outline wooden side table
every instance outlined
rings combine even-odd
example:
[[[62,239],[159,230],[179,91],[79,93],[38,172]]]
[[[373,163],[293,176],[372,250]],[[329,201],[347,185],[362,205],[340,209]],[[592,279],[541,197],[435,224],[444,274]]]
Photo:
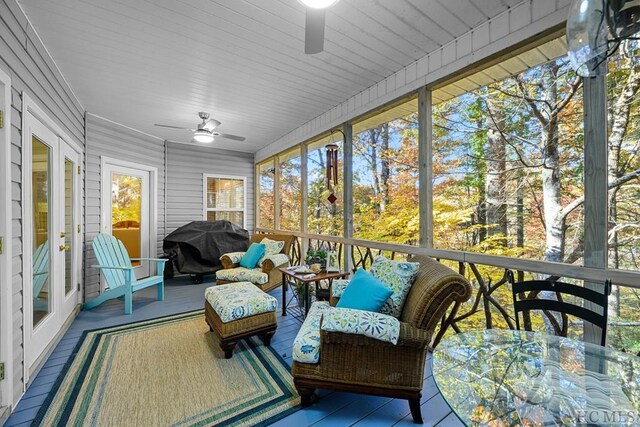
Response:
[[[304,309],[304,314],[305,318],[308,313],[310,306],[309,283],[315,283],[317,289],[321,280],[329,280],[330,282],[334,279],[339,278],[346,278],[350,273],[346,271],[330,272],[322,271],[309,278],[305,278],[306,275],[311,273],[297,273],[284,267],[280,267],[279,269],[282,273],[283,287],[282,285],[283,293],[282,316],[287,315],[286,311],[287,305],[286,301],[287,283],[288,278],[303,284],[305,288]]]

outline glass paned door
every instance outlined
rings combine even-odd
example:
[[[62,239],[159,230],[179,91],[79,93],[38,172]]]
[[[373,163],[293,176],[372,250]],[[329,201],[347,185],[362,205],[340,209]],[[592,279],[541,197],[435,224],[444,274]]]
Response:
[[[112,173],[111,184],[111,207],[112,235],[122,241],[128,252],[131,258],[141,258],[141,246],[142,238],[141,234],[142,212],[142,177],[117,173]],[[140,265],[140,261],[134,261],[131,263],[135,266]]]
[[[38,359],[57,334],[78,303],[80,252],[80,231],[78,227],[80,216],[80,181],[79,168],[81,155],[29,112],[26,117],[24,151],[25,160],[23,177],[25,188],[24,209],[24,246],[25,250],[24,269],[28,276],[24,291],[25,362],[28,368],[27,377],[31,374]]]
[[[71,292],[73,285],[73,259],[72,255],[74,247],[73,236],[73,228],[72,228],[74,220],[73,209],[73,202],[74,192],[73,177],[74,173],[73,168],[73,162],[65,157],[64,172],[64,188],[65,192],[64,201],[65,212],[64,225],[64,232],[65,266],[65,296]]]
[[[32,320],[34,329],[52,311],[51,296],[51,253],[50,249],[51,233],[51,213],[53,212],[51,194],[52,188],[51,147],[43,142],[37,137],[33,135],[32,140],[31,172],[32,214],[33,233],[32,238],[32,257],[33,261],[32,278],[33,282],[32,291]]]
[[[154,174],[152,168],[144,169],[145,165],[140,165],[121,160],[104,158],[102,166],[102,176],[108,177],[102,184],[102,232],[113,236],[122,242],[125,247],[134,267],[134,272],[137,279],[149,277],[151,270],[149,261],[138,261],[133,258],[147,258],[155,256],[156,235],[152,231],[152,227],[155,222],[155,187],[152,181]],[[152,196],[152,186],[154,195]]]
[[[81,215],[79,198],[80,194],[80,153],[63,143],[60,148],[61,189],[60,199],[64,214],[59,221],[59,233],[60,241],[57,249],[62,254],[64,266],[63,270],[64,296],[61,310],[64,319],[71,313],[78,301],[78,296],[80,277],[80,250],[81,246],[80,219]]]

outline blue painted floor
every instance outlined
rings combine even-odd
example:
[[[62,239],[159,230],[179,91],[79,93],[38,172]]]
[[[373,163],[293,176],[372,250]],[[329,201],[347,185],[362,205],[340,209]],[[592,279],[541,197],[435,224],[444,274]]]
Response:
[[[73,323],[33,381],[26,393],[4,426],[29,426],[85,330],[101,328],[195,310],[203,308],[203,292],[211,283],[193,285],[188,277],[179,277],[166,281],[164,301],[155,301],[155,288],[148,288],[134,294],[133,315],[123,315],[123,302],[119,300],[108,301],[93,310],[80,312]],[[274,424],[274,426],[390,426],[413,425],[407,401],[341,392],[320,391],[318,403],[296,412]],[[438,392],[427,362],[422,402],[422,412],[425,426],[459,426],[463,425],[451,411]],[[271,346],[291,364],[291,344],[300,326],[300,320],[291,315],[285,317],[278,314],[278,327]],[[278,289],[270,293],[281,300],[282,290]]]

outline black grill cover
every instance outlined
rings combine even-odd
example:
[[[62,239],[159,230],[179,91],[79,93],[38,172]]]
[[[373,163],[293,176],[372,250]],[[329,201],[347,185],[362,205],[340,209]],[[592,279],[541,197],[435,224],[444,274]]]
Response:
[[[187,224],[177,229],[164,238],[163,247],[165,254],[169,256],[177,270],[184,274],[212,274],[223,267],[219,259],[223,254],[231,252],[246,251],[248,247],[249,237],[248,231],[237,226],[226,220],[217,220],[215,221],[195,221]]]

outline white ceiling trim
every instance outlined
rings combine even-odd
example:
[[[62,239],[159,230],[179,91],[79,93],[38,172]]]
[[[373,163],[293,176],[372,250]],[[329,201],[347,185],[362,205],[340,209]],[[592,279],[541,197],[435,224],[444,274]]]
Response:
[[[465,67],[506,49],[516,44],[564,22],[567,16],[570,0],[526,0],[480,24],[461,36],[419,59],[378,83],[373,85],[283,136],[256,152],[255,159],[256,163],[329,130],[343,123],[424,86],[451,75]]]

